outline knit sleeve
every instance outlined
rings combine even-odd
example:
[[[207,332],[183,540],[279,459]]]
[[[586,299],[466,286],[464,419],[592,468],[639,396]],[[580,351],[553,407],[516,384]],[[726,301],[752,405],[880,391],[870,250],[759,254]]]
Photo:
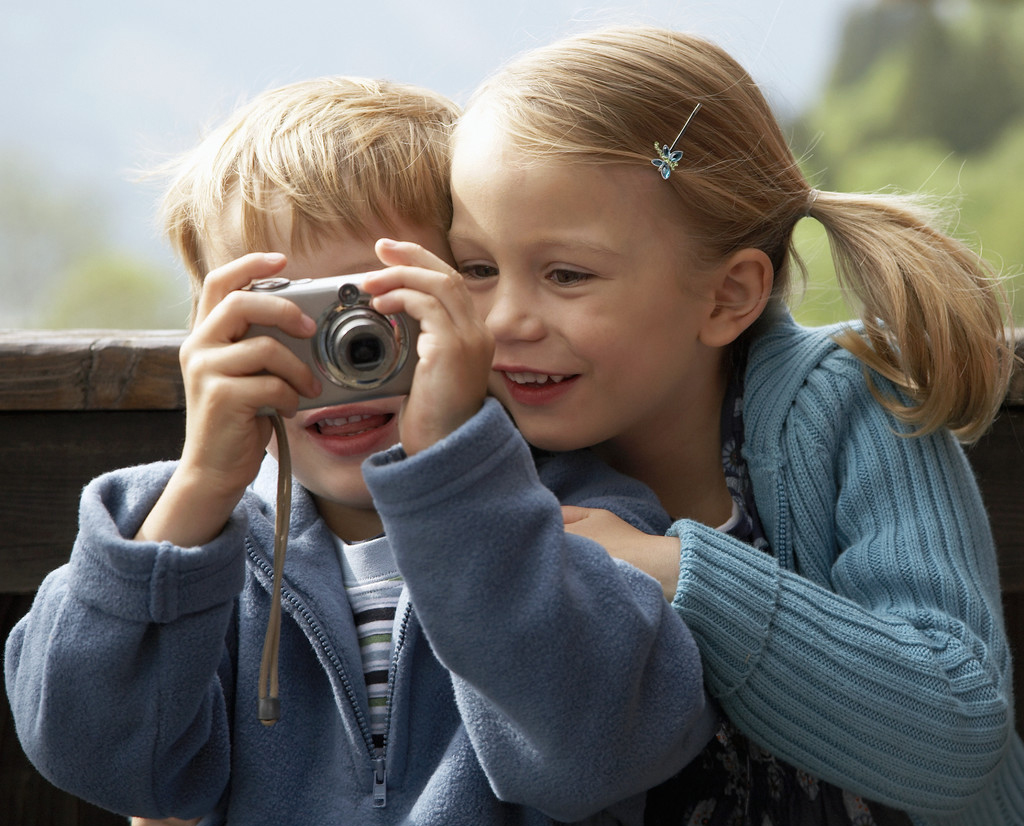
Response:
[[[776,449],[749,456],[759,504],[776,556],[771,556],[687,521],[670,529],[681,541],[680,581],[674,604],[702,648],[707,685],[729,717],[746,733],[776,755],[832,783],[897,807],[921,813],[947,813],[961,809],[990,780],[1013,734],[1009,652],[1002,623],[994,547],[983,503],[963,452],[947,432],[910,438],[871,396],[857,363],[840,355],[811,373],[789,408]]]

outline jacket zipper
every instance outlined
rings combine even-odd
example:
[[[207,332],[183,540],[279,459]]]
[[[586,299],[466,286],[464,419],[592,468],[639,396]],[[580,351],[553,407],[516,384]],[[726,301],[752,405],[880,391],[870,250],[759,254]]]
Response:
[[[389,671],[387,693],[387,709],[384,744],[379,758],[374,758],[373,806],[377,808],[386,807],[386,758],[393,707],[393,692],[399,657],[404,646],[408,627],[412,613],[412,605],[410,601],[406,606],[398,631],[398,635],[394,642],[393,651]]]
[[[369,725],[358,705],[353,687],[332,647],[317,622],[293,593],[282,583],[282,598],[289,602],[315,636],[322,650],[327,656],[340,679],[350,706],[354,713],[371,763],[372,775],[372,796],[374,809],[386,807],[386,772],[387,734],[390,730],[392,710],[392,697],[398,658],[403,647],[412,612],[411,602],[407,605],[394,646],[388,679],[386,731],[381,757],[376,754]],[[265,575],[272,580],[274,570],[254,550],[248,537],[245,542],[249,556]]]

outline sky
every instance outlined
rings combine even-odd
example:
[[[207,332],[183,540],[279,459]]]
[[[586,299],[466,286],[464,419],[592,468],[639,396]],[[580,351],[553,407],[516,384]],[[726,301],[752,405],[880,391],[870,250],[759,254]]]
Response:
[[[135,0],[0,0],[0,148],[5,160],[38,174],[41,186],[69,186],[89,193],[96,208],[108,214],[112,244],[177,269],[152,219],[158,194],[139,182],[137,172],[193,145],[202,133],[241,102],[270,87],[319,75],[344,74],[386,78],[429,86],[463,104],[476,85],[511,56],[569,33],[607,23],[642,22],[695,32],[723,45],[751,72],[780,112],[795,112],[812,100],[824,81],[843,18],[851,8],[868,0],[672,0],[595,3],[584,0],[392,0],[385,2],[306,0],[178,0],[172,4]]]

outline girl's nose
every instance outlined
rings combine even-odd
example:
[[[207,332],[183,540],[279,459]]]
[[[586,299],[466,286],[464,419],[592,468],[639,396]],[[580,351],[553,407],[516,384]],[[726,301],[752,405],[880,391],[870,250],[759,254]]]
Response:
[[[496,341],[534,340],[541,338],[545,332],[541,314],[543,309],[538,302],[540,297],[534,294],[528,287],[503,273],[492,293],[490,305],[487,309],[486,324]]]

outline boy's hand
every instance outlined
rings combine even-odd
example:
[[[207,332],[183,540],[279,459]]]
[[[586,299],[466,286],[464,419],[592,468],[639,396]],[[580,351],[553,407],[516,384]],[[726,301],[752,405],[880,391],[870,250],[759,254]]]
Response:
[[[240,290],[253,280],[278,274],[287,263],[283,254],[249,254],[211,272],[205,280],[193,329],[181,347],[180,356],[186,399],[186,437],[181,460],[164,493],[140,529],[137,539],[168,540],[185,547],[203,544],[218,535],[247,486],[256,475],[273,428],[269,418],[258,413],[269,405],[288,417],[296,412],[300,395],[317,396],[320,388],[310,369],[281,343],[266,337],[242,339],[251,324],[274,326],[295,337],[310,337],[316,326],[292,301],[271,295]]]
[[[370,275],[363,287],[374,296],[373,305],[378,312],[389,314],[405,312],[419,321],[421,329],[417,344],[418,362],[411,391],[404,405],[400,422],[401,441],[407,454],[414,455],[452,432],[478,412],[486,395],[494,348],[493,337],[476,314],[462,278],[446,263],[419,245],[382,239],[376,245],[377,256],[389,268]]]

